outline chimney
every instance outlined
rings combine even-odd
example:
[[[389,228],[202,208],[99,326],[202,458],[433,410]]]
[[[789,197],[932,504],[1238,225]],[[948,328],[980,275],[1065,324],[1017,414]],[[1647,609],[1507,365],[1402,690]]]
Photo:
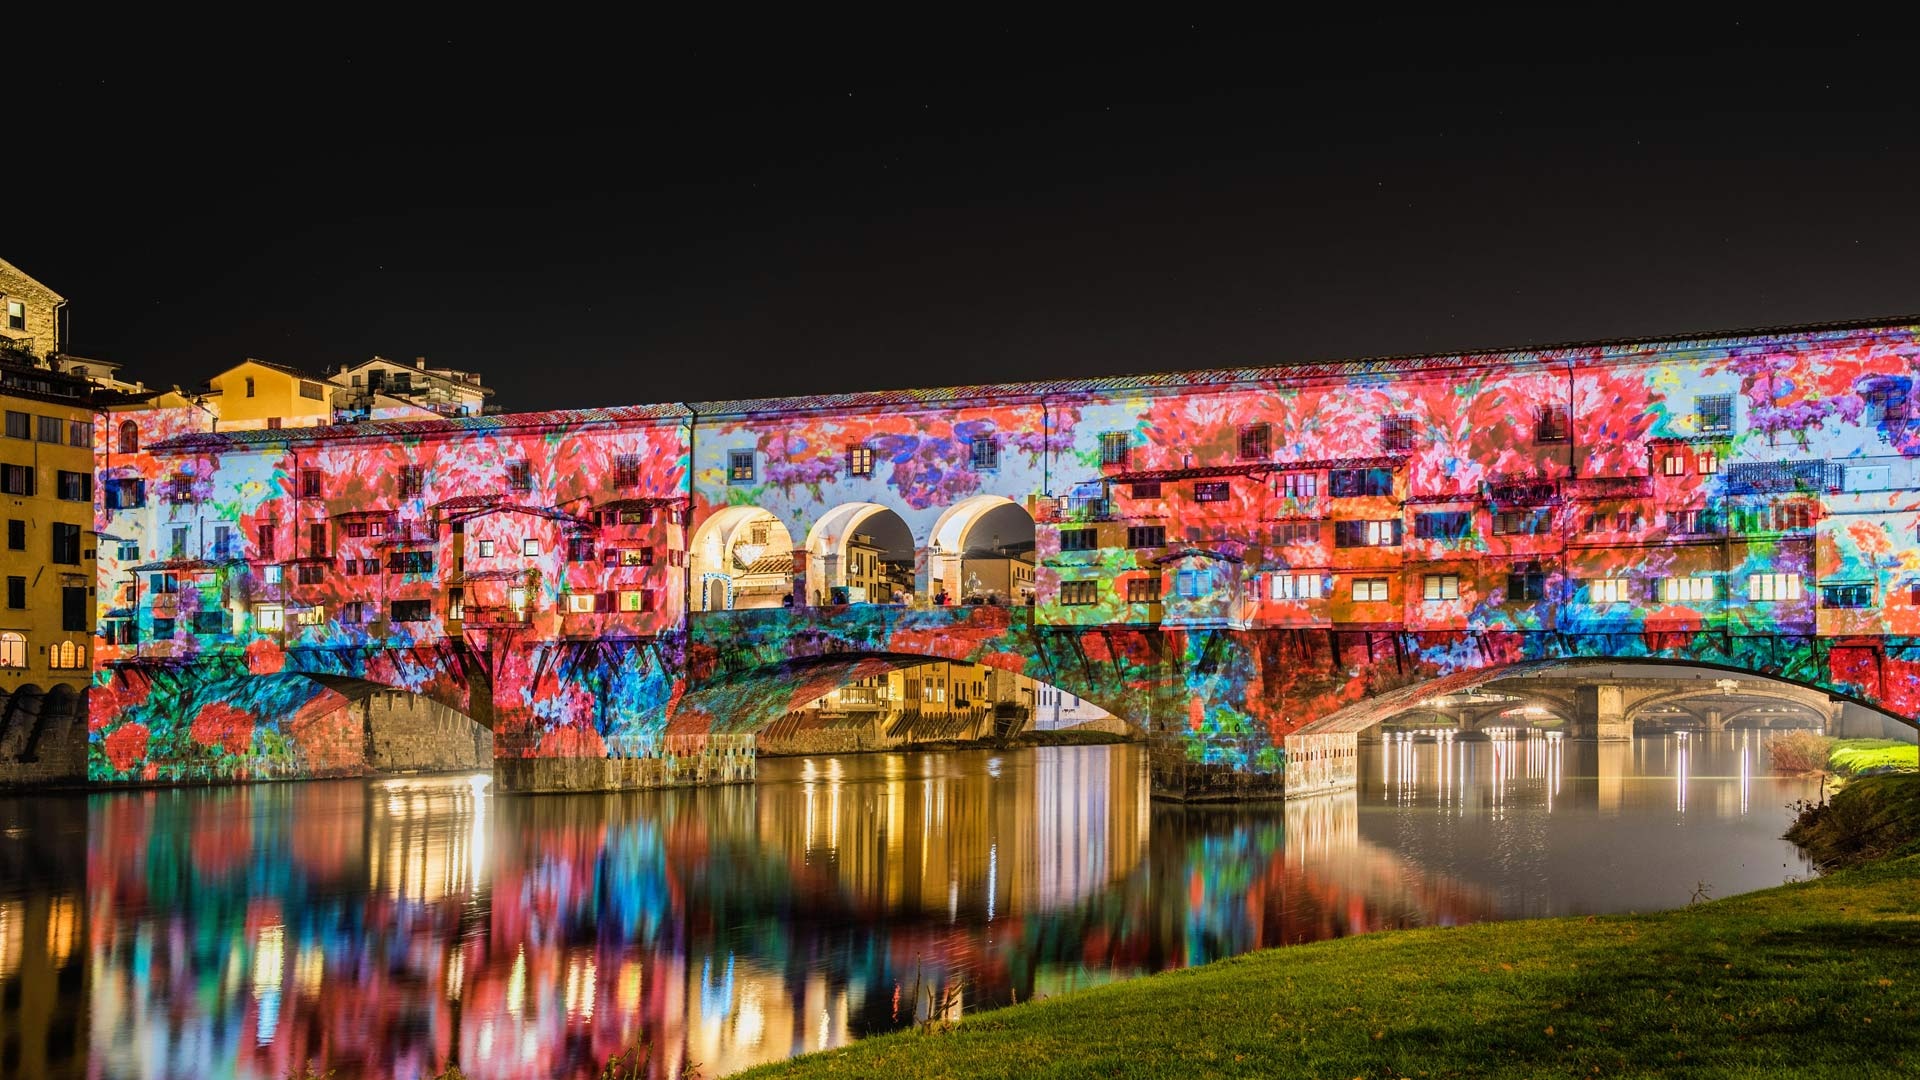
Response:
[[[426,358],[423,356],[416,356],[416,369],[424,370],[426,366]]]

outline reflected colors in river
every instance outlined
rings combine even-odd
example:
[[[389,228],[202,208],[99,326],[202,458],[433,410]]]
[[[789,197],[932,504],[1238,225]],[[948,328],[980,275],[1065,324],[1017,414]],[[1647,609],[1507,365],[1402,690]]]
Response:
[[[706,1077],[908,1025],[1265,947],[1394,928],[1520,916],[1680,907],[1703,886],[1717,897],[1807,873],[1782,833],[1791,800],[1814,793],[1807,782],[1770,776],[1761,732],[1592,743],[1546,738],[1365,745],[1358,791],[1279,805],[1190,810],[1148,801],[1141,751],[1129,746],[767,760],[755,786],[610,795],[493,798],[483,776],[0,798],[0,1074],[282,1079],[310,1060],[349,1076],[418,1078],[455,1059],[472,1077],[588,1077],[608,1055],[647,1042],[657,1076],[697,1063]]]

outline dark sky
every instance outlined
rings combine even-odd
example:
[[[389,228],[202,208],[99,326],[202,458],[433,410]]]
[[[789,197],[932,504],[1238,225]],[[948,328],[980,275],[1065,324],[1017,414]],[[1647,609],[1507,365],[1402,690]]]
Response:
[[[742,12],[739,27],[569,24],[559,29],[273,33],[251,51],[206,33],[10,53],[10,95],[36,85],[53,107],[26,125],[0,175],[0,253],[71,299],[74,351],[122,361],[150,382],[192,384],[246,354],[313,368],[383,353],[480,370],[510,409],[747,396],[1288,361],[1839,319],[1920,310],[1920,42],[1911,26],[1661,21],[1648,26],[1444,20],[1293,21],[1267,28],[1200,24],[766,26]]]

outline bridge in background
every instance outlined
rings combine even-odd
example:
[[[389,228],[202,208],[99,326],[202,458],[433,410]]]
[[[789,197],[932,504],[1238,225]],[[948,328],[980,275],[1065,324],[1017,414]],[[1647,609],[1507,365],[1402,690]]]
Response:
[[[491,728],[503,787],[550,790],[722,781],[752,775],[751,731],[819,693],[890,668],[952,658],[1019,672],[1100,705],[1150,736],[1157,791],[1188,798],[1288,795],[1351,785],[1355,732],[1424,700],[1586,659],[1664,660],[1782,681],[1908,719],[1920,712],[1920,427],[1909,420],[1920,345],[1911,321],[1127,378],[650,406],[289,430],[206,430],[197,410],[131,410],[111,417],[98,446],[99,619],[88,770],[97,783],[324,774],[353,768],[355,734],[333,719],[353,697],[387,687],[429,696]],[[983,522],[1023,513],[1035,531],[1030,583],[980,560]],[[939,606],[974,593],[995,604]],[[905,603],[834,603],[863,595]]]

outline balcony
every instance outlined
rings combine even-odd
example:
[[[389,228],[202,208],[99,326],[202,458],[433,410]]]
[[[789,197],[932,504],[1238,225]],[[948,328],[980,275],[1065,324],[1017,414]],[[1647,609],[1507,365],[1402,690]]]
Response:
[[[1104,496],[1070,496],[1041,501],[1039,521],[1054,523],[1095,522],[1115,520],[1115,512],[1113,502]]]
[[[510,606],[482,607],[468,605],[463,608],[460,623],[464,629],[510,629],[525,628],[531,624],[532,612],[530,608],[515,608]]]

